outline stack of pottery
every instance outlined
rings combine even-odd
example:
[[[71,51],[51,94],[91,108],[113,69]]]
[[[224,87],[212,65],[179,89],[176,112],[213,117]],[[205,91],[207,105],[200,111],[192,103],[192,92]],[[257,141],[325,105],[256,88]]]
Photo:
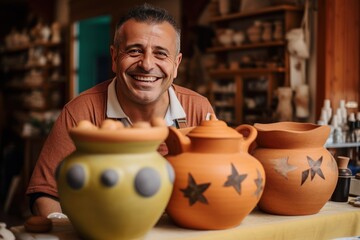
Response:
[[[176,224],[182,227],[194,229],[226,229],[236,226],[254,209],[262,194],[265,183],[264,169],[260,163],[248,153],[249,146],[255,140],[257,133],[254,127],[247,125],[241,125],[236,130],[227,126],[225,122],[217,120],[213,114],[210,120],[204,121],[196,128],[180,129],[170,128],[169,136],[166,142],[170,151],[167,158],[174,168],[176,177],[174,184],[174,189],[166,211]],[[245,132],[244,136],[239,132]]]
[[[119,121],[105,120],[100,128],[96,127],[87,121],[80,122],[78,126],[70,130],[70,134],[76,146],[76,151],[64,160],[58,168],[56,174],[61,207],[80,236],[85,239],[140,239],[155,225],[165,209],[172,191],[174,176],[173,169],[168,163],[157,151],[158,146],[165,140],[168,134],[168,128],[162,119],[154,119],[151,125],[146,122],[134,123],[133,128],[125,128]]]
[[[248,38],[251,43],[256,43],[260,41],[261,39],[262,28],[262,24],[261,21],[255,21],[253,25],[247,29],[247,34]]]
[[[287,215],[303,215],[314,214],[320,211],[320,210],[330,198],[335,188],[338,177],[338,171],[337,164],[330,152],[323,147],[330,133],[330,126],[322,126],[309,123],[285,122],[277,122],[279,123],[261,124],[254,125],[258,132],[258,136],[256,140],[257,146],[253,152],[253,156],[259,160],[264,167],[266,175],[266,184],[263,195],[258,204],[263,211],[274,214]]]

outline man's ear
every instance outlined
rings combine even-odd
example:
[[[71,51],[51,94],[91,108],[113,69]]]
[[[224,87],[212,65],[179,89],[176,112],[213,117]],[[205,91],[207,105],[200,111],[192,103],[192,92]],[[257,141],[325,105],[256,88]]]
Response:
[[[174,80],[177,76],[178,72],[178,68],[181,62],[182,58],[182,53],[179,53],[176,57],[175,62],[175,66],[176,64],[174,71]]]
[[[117,71],[117,66],[116,62],[117,56],[117,48],[115,48],[112,44],[110,47],[110,51],[112,63],[112,70],[115,74]]]

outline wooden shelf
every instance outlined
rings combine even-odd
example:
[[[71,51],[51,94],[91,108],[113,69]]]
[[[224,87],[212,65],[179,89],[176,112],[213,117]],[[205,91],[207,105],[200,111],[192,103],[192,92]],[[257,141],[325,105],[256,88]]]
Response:
[[[261,16],[267,14],[276,13],[284,11],[298,11],[300,12],[304,10],[302,9],[304,8],[290,5],[277,5],[279,6],[274,6],[265,8],[255,11],[250,11],[234,13],[222,16],[217,16],[210,19],[210,22],[216,23],[219,22],[234,20],[244,18]]]
[[[25,51],[31,48],[36,47],[44,47],[48,48],[55,47],[62,45],[62,43],[44,42],[38,41],[36,42],[30,43],[28,44],[15,47],[11,48],[5,48],[0,52],[3,53],[7,53],[16,52]]]
[[[230,46],[219,46],[208,48],[207,51],[209,53],[223,52],[232,51],[236,51],[252,49],[259,48],[266,48],[273,47],[286,46],[286,41],[273,41],[269,42],[265,42],[251,43],[243,44],[239,46],[232,45]]]
[[[210,76],[215,77],[224,77],[229,76],[227,77],[232,77],[235,75],[251,76],[255,76],[267,74],[278,73],[284,73],[285,71],[285,69],[281,67],[277,68],[248,68],[232,70],[230,69],[223,69],[211,70],[210,72]]]
[[[261,41],[252,43],[247,41],[240,45],[231,44],[226,46],[217,44],[207,49],[207,53],[215,54],[219,65],[217,69],[209,70],[209,75],[215,83],[223,85],[227,82],[234,85],[229,86],[234,89],[234,104],[232,109],[229,109],[233,118],[231,121],[238,124],[243,122],[243,120],[251,121],[251,119],[262,119],[268,121],[272,120],[268,113],[272,103],[275,89],[279,86],[289,86],[290,82],[290,77],[289,54],[286,48],[288,43],[283,37],[281,40]],[[243,31],[245,34],[254,21],[265,22],[272,22],[279,21],[282,25],[282,33],[286,33],[291,29],[300,27],[303,14],[303,7],[288,5],[279,5],[260,9],[253,11],[245,11],[218,16],[214,16],[210,20],[216,30],[232,29],[234,31]],[[256,110],[250,110],[246,109],[245,97],[248,93],[252,93],[251,97],[255,97],[260,96],[265,99],[264,108],[261,107]],[[263,91],[247,91],[247,84],[254,80],[266,80],[266,89],[260,89]],[[216,106],[216,101],[221,99],[222,96],[218,94],[211,83],[209,86],[209,100]],[[225,66],[232,65],[233,62],[237,63],[238,68],[230,68]],[[245,61],[246,55],[250,61]],[[271,35],[275,30],[271,29]],[[247,115],[247,114],[251,114],[251,118]],[[255,61],[259,61],[260,65]]]
[[[22,71],[25,71],[33,69],[50,69],[61,68],[60,64],[59,66],[57,66],[48,64],[44,65],[37,64],[33,64],[31,65],[26,65],[12,66],[10,67],[6,66],[2,67],[4,68],[4,72]]]
[[[44,82],[37,84],[30,84],[21,82],[18,82],[14,83],[9,83],[4,85],[5,90],[6,89],[15,90],[31,90],[40,89],[44,89],[45,84]],[[61,80],[54,81],[48,80],[50,81],[46,81],[46,86],[47,88],[51,88],[57,86],[59,85],[57,84],[63,84],[65,83],[65,79],[61,79]]]

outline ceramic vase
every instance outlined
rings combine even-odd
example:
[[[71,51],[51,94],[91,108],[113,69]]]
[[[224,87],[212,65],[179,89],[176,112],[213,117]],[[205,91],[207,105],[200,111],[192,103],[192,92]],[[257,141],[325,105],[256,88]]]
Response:
[[[146,234],[156,223],[164,211],[170,197],[173,185],[174,176],[172,167],[157,151],[158,146],[164,141],[168,134],[168,127],[159,119],[151,123],[137,123],[131,128],[125,128],[119,121],[105,120],[99,129],[89,122],[83,120],[77,127],[70,130],[70,134],[76,146],[76,150],[59,165],[56,176],[61,207],[82,239],[142,239]]]
[[[269,22],[265,22],[262,24],[263,28],[262,35],[262,40],[265,41],[271,41],[272,39],[272,24]]]
[[[232,0],[219,0],[219,12],[221,15],[225,15],[230,13],[230,1]]]
[[[338,174],[339,174],[337,182],[336,187],[331,197],[331,200],[337,202],[347,202],[349,194],[351,178],[352,177],[352,173],[351,169],[348,168],[348,164],[351,158],[343,156],[338,156],[337,158],[338,170]]]
[[[226,46],[231,46],[233,42],[233,40],[234,30],[232,29],[226,29],[218,35],[218,40],[221,45]]]
[[[301,84],[296,87],[295,99],[295,114],[297,118],[304,119],[308,118],[310,114],[309,108],[310,96],[309,86],[305,84]]]
[[[236,46],[240,46],[244,41],[245,40],[245,36],[244,32],[240,31],[236,31],[233,35],[233,41]]]
[[[276,117],[278,121],[291,121],[292,119],[293,113],[292,100],[293,92],[292,94],[292,89],[289,87],[279,87],[277,90],[278,104],[276,110]]]
[[[168,205],[166,211],[173,221],[178,225],[185,228],[206,230],[225,229],[237,226],[255,207],[261,196],[265,183],[264,169],[258,160],[251,156],[248,152],[249,145],[255,140],[257,134],[255,128],[249,125],[242,125],[236,130],[227,126],[225,122],[216,119],[213,115],[210,120],[202,122],[200,126],[190,129],[186,132],[182,132],[174,128],[170,128],[169,136],[166,142],[169,148],[169,153],[166,157],[174,168],[176,177],[174,184],[174,189]],[[241,131],[247,132],[246,136],[239,133]]]
[[[274,40],[282,40],[284,36],[283,35],[283,25],[282,21],[276,21],[272,24],[274,24],[274,28],[273,37]]]
[[[336,162],[331,154],[324,146],[330,132],[330,127],[317,125],[309,123],[287,122],[277,122],[279,123],[259,124],[254,125],[258,132],[256,141],[257,147],[252,151],[253,156],[259,160],[264,167],[266,175],[266,184],[263,195],[258,204],[261,210],[269,213],[283,215],[305,215],[314,214],[320,211],[320,210],[330,198],[335,188],[338,176],[338,170]]]

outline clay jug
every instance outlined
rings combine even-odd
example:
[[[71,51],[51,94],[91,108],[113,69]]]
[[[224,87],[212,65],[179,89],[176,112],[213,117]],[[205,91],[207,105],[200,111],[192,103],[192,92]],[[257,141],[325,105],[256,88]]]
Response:
[[[170,152],[166,157],[173,167],[176,175],[173,192],[166,210],[171,219],[179,226],[194,229],[226,229],[239,225],[244,218],[254,209],[262,194],[265,182],[264,170],[261,164],[247,152],[250,144],[255,140],[257,133],[254,127],[247,125],[241,125],[236,130],[227,126],[225,122],[217,119],[213,114],[209,120],[204,120],[198,127],[180,130],[170,127],[169,136],[166,141]],[[248,133],[246,137],[239,133],[241,130]]]
[[[325,143],[330,133],[330,126],[322,126],[309,123],[285,122],[276,122],[278,123],[258,124],[254,125],[258,132],[256,142],[257,146],[251,154],[260,161],[264,167],[266,175],[266,184],[263,195],[258,204],[261,210],[269,213],[283,215],[305,215],[314,214],[320,211],[320,210],[330,198],[336,186],[338,175],[338,171],[336,162],[331,154],[324,146]]]
[[[76,146],[76,150],[60,164],[57,170],[57,180],[60,203],[63,210],[80,236],[85,239],[142,239],[145,235],[156,223],[164,211],[170,197],[173,185],[174,173],[169,163],[157,152],[157,148],[166,138],[168,134],[168,128],[162,119],[155,119],[152,123],[142,122],[136,123],[130,128],[125,128],[119,121],[105,120],[100,128],[96,127],[89,122],[85,121],[80,122],[78,126],[70,130],[70,134]]]

